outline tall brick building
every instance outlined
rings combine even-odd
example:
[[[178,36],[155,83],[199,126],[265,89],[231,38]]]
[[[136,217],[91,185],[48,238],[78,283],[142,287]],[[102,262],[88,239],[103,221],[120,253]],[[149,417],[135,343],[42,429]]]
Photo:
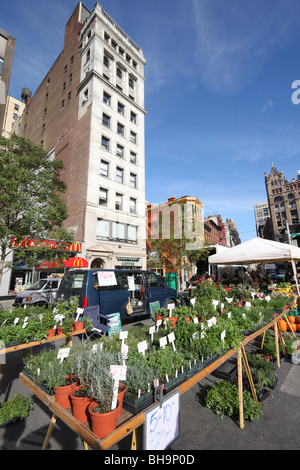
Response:
[[[55,158],[62,160],[64,164],[62,178],[67,184],[66,202],[69,216],[65,226],[75,232],[75,240],[83,244],[83,255],[88,259],[90,267],[116,268],[129,265],[141,268],[146,267],[145,228],[145,197],[144,104],[144,72],[145,60],[142,51],[103,9],[98,2],[91,13],[80,1],[65,27],[64,47],[32,98],[25,95],[26,107],[21,119],[16,123],[15,132],[41,146]]]

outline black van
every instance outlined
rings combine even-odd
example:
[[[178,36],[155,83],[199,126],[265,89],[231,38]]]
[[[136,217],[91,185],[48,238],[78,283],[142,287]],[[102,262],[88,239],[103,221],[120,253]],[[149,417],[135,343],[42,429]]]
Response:
[[[160,306],[165,308],[170,304],[177,304],[177,294],[176,290],[168,287],[163,279],[153,271],[129,270],[122,269],[118,270],[82,270],[78,269],[67,272],[63,277],[57,293],[57,300],[65,301],[71,297],[77,295],[80,302],[79,306],[83,308],[98,305],[100,306],[100,313],[106,315],[119,312],[121,320],[133,316],[150,314],[150,303],[158,301]],[[127,313],[126,307],[130,301],[131,307],[131,313]]]

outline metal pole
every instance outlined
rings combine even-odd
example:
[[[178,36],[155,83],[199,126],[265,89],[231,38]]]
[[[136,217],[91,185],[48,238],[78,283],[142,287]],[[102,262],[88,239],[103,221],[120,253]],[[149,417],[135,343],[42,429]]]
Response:
[[[294,275],[296,285],[297,289],[298,296],[300,296],[299,286],[297,276],[297,272],[294,260],[292,259],[291,258],[291,262]],[[291,239],[289,227],[287,219],[286,221],[286,226],[288,237],[289,244],[291,245]]]

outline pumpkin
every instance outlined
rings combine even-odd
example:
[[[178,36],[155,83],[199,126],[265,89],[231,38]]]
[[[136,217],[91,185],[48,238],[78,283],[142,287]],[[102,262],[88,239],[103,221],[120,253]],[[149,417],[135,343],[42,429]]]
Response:
[[[295,323],[295,317],[291,315],[290,315],[287,317],[290,323]]]
[[[297,325],[294,323],[289,323],[291,324],[287,326],[288,331],[292,331],[296,332],[297,330]]]
[[[300,332],[300,324],[299,322],[296,326],[297,330],[297,332]]]
[[[281,321],[280,319],[278,323],[279,325],[280,331],[284,332],[287,331],[287,322],[285,320],[281,319]]]
[[[296,323],[300,324],[300,316],[299,314],[296,318]]]

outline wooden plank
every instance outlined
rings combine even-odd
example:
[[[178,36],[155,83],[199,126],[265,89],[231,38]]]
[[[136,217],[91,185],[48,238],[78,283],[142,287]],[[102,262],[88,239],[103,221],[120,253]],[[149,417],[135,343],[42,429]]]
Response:
[[[251,389],[253,397],[256,403],[258,403],[258,401],[256,391],[253,380],[250,368],[248,362],[244,347],[241,347],[241,351],[244,364],[245,368],[247,374]]]
[[[237,355],[238,376],[238,387],[239,407],[239,416],[240,428],[242,429],[244,428],[243,409],[243,394],[242,375],[242,365],[241,352],[241,348],[239,348]]]
[[[5,348],[0,350],[0,355],[22,350],[34,347],[40,345],[52,342],[58,340],[62,339],[67,338],[65,334],[61,334],[50,338],[39,341],[35,341],[28,343],[19,344]],[[71,333],[71,336],[75,336],[86,332],[86,329],[81,329],[83,330],[78,330]]]

